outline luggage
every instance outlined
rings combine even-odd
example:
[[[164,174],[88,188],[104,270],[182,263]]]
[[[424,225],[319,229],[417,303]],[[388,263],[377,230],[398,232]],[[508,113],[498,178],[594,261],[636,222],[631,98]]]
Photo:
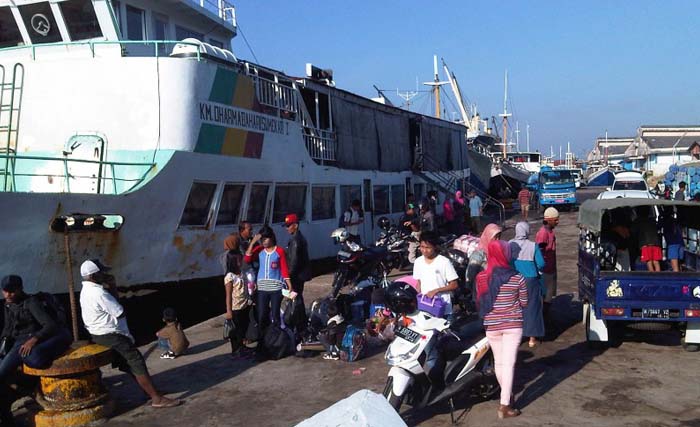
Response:
[[[291,329],[282,329],[278,326],[273,324],[268,327],[263,340],[264,349],[267,355],[270,359],[277,360],[289,356],[295,352],[295,338]]]
[[[39,292],[33,295],[39,300],[46,311],[53,320],[59,324],[57,325],[64,327],[69,326],[70,322],[69,321],[70,318],[63,304],[52,294],[44,292]]]
[[[340,355],[341,360],[349,362],[354,362],[364,356],[364,352],[366,345],[366,336],[363,329],[351,325],[348,326],[342,339]]]
[[[298,328],[305,324],[307,321],[306,311],[301,298],[298,297],[292,300],[286,299],[286,304],[283,309],[283,321],[286,326],[292,328]]]
[[[418,309],[422,311],[426,312],[436,317],[444,317],[447,306],[447,304],[441,297],[436,295],[432,299],[423,294],[419,294],[417,297],[418,303]]]

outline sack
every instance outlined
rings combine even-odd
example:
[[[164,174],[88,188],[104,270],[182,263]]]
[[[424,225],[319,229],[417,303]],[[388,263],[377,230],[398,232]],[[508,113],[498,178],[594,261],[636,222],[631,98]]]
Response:
[[[469,235],[465,234],[456,239],[453,243],[453,248],[461,251],[467,254],[467,257],[470,257],[473,252],[478,248],[480,240],[479,237]]]
[[[224,320],[223,329],[223,338],[224,340],[228,340],[232,333],[235,331],[236,327],[232,319],[226,319]]]
[[[418,294],[417,298],[418,304],[418,309],[422,311],[426,312],[436,317],[444,317],[447,307],[447,303],[441,297],[437,295],[432,298],[430,298],[423,294]]]
[[[14,344],[14,340],[13,338],[8,336],[9,337],[3,337],[0,341],[0,358],[4,358],[9,352]]]
[[[305,324],[307,320],[306,311],[301,298],[298,297],[289,301],[284,309],[283,314],[283,321],[286,326],[293,328],[297,328]]]
[[[270,325],[265,333],[263,344],[265,350],[269,358],[274,360],[278,360],[294,353],[295,351],[295,345],[293,333],[290,329],[282,329],[276,325]]]
[[[52,319],[60,326],[64,327],[69,325],[69,315],[62,303],[52,294],[45,292],[39,292],[34,295],[41,303],[43,307]]]
[[[340,356],[342,361],[353,362],[363,357],[367,339],[364,331],[358,327],[352,326],[348,326],[342,339]]]

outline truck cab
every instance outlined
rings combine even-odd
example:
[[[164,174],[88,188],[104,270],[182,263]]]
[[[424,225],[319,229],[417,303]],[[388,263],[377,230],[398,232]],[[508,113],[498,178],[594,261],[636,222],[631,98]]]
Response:
[[[573,208],[577,207],[576,188],[575,178],[570,170],[562,169],[555,169],[546,166],[541,168],[537,182],[537,199],[541,210],[551,206]]]

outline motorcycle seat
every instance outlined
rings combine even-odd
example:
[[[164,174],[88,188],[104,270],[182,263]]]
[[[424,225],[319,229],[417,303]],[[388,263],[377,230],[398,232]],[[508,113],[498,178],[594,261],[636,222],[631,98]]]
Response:
[[[374,246],[370,246],[365,249],[366,255],[370,257],[380,257],[385,255],[388,251],[386,247]]]

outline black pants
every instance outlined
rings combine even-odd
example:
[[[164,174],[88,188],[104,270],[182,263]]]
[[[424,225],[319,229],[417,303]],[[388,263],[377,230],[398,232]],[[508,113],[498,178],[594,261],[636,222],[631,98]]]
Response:
[[[298,294],[297,298],[301,297],[301,301],[304,302],[303,297],[304,287],[305,281],[292,277],[290,279],[293,290]]]
[[[256,299],[257,306],[258,322],[261,334],[263,336],[267,326],[270,322],[270,314],[272,311],[272,323],[279,325],[280,323],[280,314],[282,298],[282,290],[274,291],[267,291],[257,290],[257,301]]]
[[[232,313],[232,320],[235,326],[229,336],[232,354],[241,348],[244,339],[250,323],[250,313],[251,307],[249,306],[239,310],[234,310]]]

